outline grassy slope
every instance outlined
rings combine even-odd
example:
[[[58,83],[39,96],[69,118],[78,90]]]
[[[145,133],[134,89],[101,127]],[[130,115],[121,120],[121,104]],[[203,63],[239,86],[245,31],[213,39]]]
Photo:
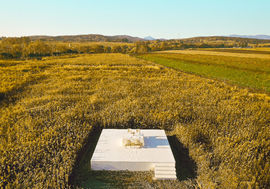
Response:
[[[223,83],[176,71],[125,55],[117,54],[98,54],[70,57],[51,58],[43,61],[3,61],[0,69],[11,74],[1,75],[1,86],[13,86],[2,89],[2,95],[0,110],[0,184],[21,187],[51,187],[55,188],[66,187],[71,184],[82,186],[89,186],[89,180],[85,179],[85,172],[98,185],[109,184],[118,187],[127,187],[136,184],[144,187],[169,188],[193,187],[195,182],[202,187],[235,188],[257,187],[265,188],[269,187],[269,153],[270,149],[269,132],[269,126],[270,101],[269,96],[250,93],[247,90],[229,86]],[[175,182],[153,182],[149,173],[142,174],[134,173],[91,173],[84,167],[90,158],[87,154],[92,151],[86,147],[94,133],[93,129],[102,127],[115,128],[157,128],[166,129],[169,135],[176,138],[189,150],[189,154],[197,165],[197,178],[185,176],[185,172],[180,171],[179,180]],[[186,161],[182,157],[179,163]],[[19,64],[18,69],[12,64]],[[22,71],[26,68],[30,71]]]
[[[142,58],[170,67],[182,70],[183,71],[197,74],[199,75],[226,81],[235,84],[242,86],[264,91],[270,92],[270,59],[254,58],[235,57],[225,56],[221,56],[202,54],[192,54],[192,52],[188,54],[179,54],[163,53],[159,54],[155,53],[141,56]]]

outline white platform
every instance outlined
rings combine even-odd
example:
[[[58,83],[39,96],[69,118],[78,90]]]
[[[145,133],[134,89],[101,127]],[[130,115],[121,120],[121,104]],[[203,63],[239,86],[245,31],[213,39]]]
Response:
[[[143,171],[154,170],[157,177],[157,179],[176,179],[175,168],[175,160],[173,155],[164,130],[158,130],[154,129],[148,130],[146,129],[141,131],[144,136],[144,146],[141,148],[128,148],[122,145],[122,138],[127,134],[127,129],[103,129],[98,142],[91,160],[91,170],[120,170],[139,171]]]

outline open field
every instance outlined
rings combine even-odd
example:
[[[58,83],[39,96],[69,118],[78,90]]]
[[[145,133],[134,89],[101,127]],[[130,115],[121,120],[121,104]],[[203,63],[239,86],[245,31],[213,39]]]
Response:
[[[165,51],[155,52],[157,54],[164,54],[162,53],[169,54],[179,54],[196,55],[223,56],[227,57],[227,56],[231,57],[252,58],[263,59],[267,59],[269,62],[270,56],[270,52],[269,54],[268,50],[264,50],[258,53],[258,51],[252,50],[239,50],[231,48],[229,49],[212,49],[210,48],[208,49],[182,50],[169,50]]]
[[[94,54],[61,57],[52,57],[39,61],[30,60],[22,61],[7,60],[0,62],[1,83],[0,130],[0,188],[5,186],[23,188],[45,188],[92,187],[133,188],[137,186],[143,188],[193,188],[197,187],[206,188],[270,188],[270,138],[270,97],[265,94],[258,94],[252,93],[245,89],[232,86],[222,82],[182,72],[127,55],[119,54]],[[173,147],[176,163],[178,181],[152,181],[152,173],[108,172],[94,172],[89,170],[89,162],[91,154],[101,128],[131,128],[158,128],[165,129]],[[250,67],[240,61],[244,58],[237,59],[223,56],[218,60],[225,67],[228,60],[238,61],[235,69],[231,64],[229,69],[244,70],[248,73],[259,73],[264,77],[269,76],[269,68],[266,60],[262,58],[254,59],[244,59],[256,63]],[[182,61],[183,56],[186,62],[201,60],[210,59],[210,66],[216,66],[217,57],[207,55],[157,54],[151,54],[144,57],[153,61],[159,60]],[[266,92],[270,89],[268,85],[264,85]]]
[[[225,81],[229,83],[249,88],[253,90],[259,90],[265,92],[270,92],[270,55],[262,54],[255,54],[227,52],[214,52],[217,50],[191,50],[165,51],[161,52],[142,55],[140,57],[150,61],[158,63],[162,65],[178,69],[186,72],[193,73],[206,77],[213,78],[220,80]],[[232,48],[230,51],[234,51]]]
[[[270,55],[270,48],[209,48],[203,49],[204,48],[198,50],[210,51],[219,52],[232,53],[236,53],[240,54],[238,53],[254,54],[263,54]]]

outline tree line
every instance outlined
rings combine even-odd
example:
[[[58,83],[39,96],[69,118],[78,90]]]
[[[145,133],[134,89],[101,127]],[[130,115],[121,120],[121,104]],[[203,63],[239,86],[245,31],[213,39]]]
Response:
[[[100,53],[115,53],[138,54],[145,53],[153,51],[170,50],[176,50],[192,48],[220,48],[243,47],[248,47],[248,42],[243,40],[232,43],[214,43],[210,41],[208,42],[205,40],[196,41],[192,40],[171,40],[163,41],[159,40],[151,41],[141,41],[129,44],[124,43],[120,43],[112,44],[114,43],[106,44],[107,43],[101,44],[82,43],[76,44],[67,42],[63,43],[51,42],[47,42],[40,40],[32,40],[28,37],[22,37],[18,38],[3,38],[0,42],[0,59],[21,59],[36,58],[40,59],[45,56],[55,56],[67,54]]]

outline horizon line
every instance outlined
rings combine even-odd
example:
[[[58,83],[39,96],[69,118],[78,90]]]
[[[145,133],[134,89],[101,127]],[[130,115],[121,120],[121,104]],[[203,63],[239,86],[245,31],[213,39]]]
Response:
[[[232,37],[235,35],[240,36],[240,38],[243,37],[243,38],[249,36],[269,36],[270,38],[270,34],[237,34],[219,35],[196,35],[187,37],[171,38],[165,38],[161,37],[157,38],[150,35],[147,35],[143,37],[135,36],[127,34],[123,34],[109,35],[97,33],[85,33],[81,34],[59,34],[55,35],[43,34],[23,35],[6,36],[2,35],[2,37],[0,34],[0,38],[8,38],[12,37],[16,38],[25,37],[36,37],[40,36],[51,37],[71,36],[80,36],[95,35],[99,35],[107,37],[122,36],[126,36],[143,39],[147,37],[151,37],[155,39],[153,40],[163,39],[167,40],[180,39],[184,39],[200,37]]]

